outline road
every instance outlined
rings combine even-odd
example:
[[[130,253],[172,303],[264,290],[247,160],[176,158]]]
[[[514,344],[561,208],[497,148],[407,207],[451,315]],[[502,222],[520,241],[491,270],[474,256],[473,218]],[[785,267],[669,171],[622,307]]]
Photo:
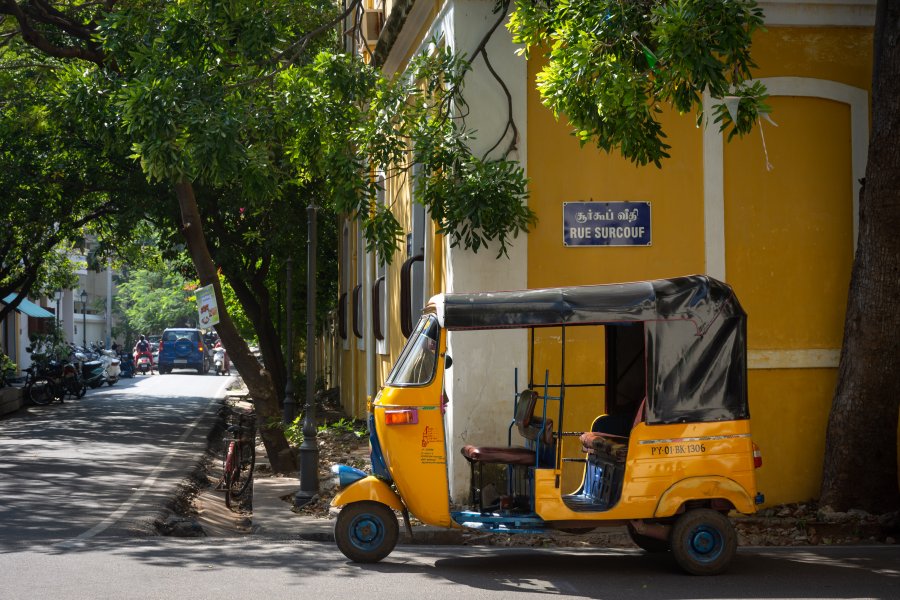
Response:
[[[217,538],[167,538],[148,535],[150,522],[202,453],[226,379],[185,373],[138,378],[89,392],[85,398],[51,406],[35,407],[0,422],[0,600],[29,598],[106,599],[337,598],[405,599],[462,598],[474,600],[541,597],[651,600],[733,598],[870,598],[900,600],[900,546],[773,548],[741,548],[732,568],[722,576],[708,578],[685,576],[668,555],[649,556],[637,550],[399,546],[385,561],[371,566],[349,563],[333,544],[267,539],[258,535]]]
[[[40,542],[71,543],[100,536],[146,531],[165,497],[171,497],[175,487],[189,472],[203,452],[221,394],[228,379],[182,371],[167,375],[143,376],[122,380],[113,386],[89,390],[84,398],[41,407],[29,406],[25,412],[3,420],[0,429],[0,545]]]
[[[71,600],[112,598],[159,599],[283,598],[403,600],[444,599],[489,600],[515,598],[575,598],[655,600],[699,598],[876,598],[888,600],[900,598],[900,549],[893,547],[790,549],[742,549],[730,572],[716,577],[691,577],[680,572],[668,556],[646,556],[637,550],[614,551],[464,547],[399,547],[384,562],[369,566],[349,563],[332,545],[240,538],[210,540],[157,538],[134,542],[94,539],[80,548],[40,548],[3,556],[2,570],[16,574],[0,587],[0,598],[66,598]]]

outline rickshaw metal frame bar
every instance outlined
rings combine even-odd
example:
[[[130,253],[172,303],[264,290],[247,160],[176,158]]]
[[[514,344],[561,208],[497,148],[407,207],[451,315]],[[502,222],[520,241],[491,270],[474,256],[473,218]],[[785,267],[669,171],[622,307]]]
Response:
[[[566,326],[563,324],[561,335],[562,352],[561,359],[560,388],[560,394],[558,420],[558,431],[564,431],[564,422],[563,418],[564,412],[566,382],[565,384],[566,361],[566,351],[567,347],[566,340]],[[556,470],[559,471],[562,467],[562,438],[557,436],[555,453],[556,457]],[[556,479],[556,487],[559,488],[559,476]],[[546,389],[548,381],[545,381],[545,389]]]

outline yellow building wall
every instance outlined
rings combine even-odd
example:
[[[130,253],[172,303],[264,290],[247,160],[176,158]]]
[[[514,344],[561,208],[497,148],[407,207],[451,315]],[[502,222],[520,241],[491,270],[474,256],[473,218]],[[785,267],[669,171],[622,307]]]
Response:
[[[765,147],[758,130],[724,145],[726,280],[733,286],[747,313],[750,351],[839,349],[853,252],[850,106],[818,98],[774,97],[769,99],[778,128],[764,123]],[[540,220],[529,236],[528,288],[631,281],[705,272],[703,136],[692,115],[663,114],[662,123],[672,149],[662,168],[637,167],[616,154],[608,155],[588,145],[581,149],[566,123],[558,123],[541,103],[533,81],[541,63],[535,58],[529,63],[528,112],[530,203]],[[764,466],[758,472],[759,487],[766,495],[768,504],[808,500],[819,494],[826,425],[836,377],[835,368],[751,369],[749,383],[753,433],[763,452]],[[772,28],[755,39],[754,57],[759,66],[757,77],[803,77],[835,81],[868,90],[871,77],[871,30],[862,29]],[[562,202],[583,201],[650,201],[652,209],[652,247],[564,247],[562,237]],[[589,378],[589,366],[574,360],[567,363],[567,383]],[[547,363],[554,333],[546,332],[536,347],[536,363]],[[566,429],[589,425],[594,414],[586,407]],[[583,341],[574,341],[568,354],[590,350]],[[774,169],[766,169],[766,153]]]
[[[360,350],[352,328],[352,289],[356,284],[358,270],[357,261],[365,259],[365,248],[357,248],[356,223],[350,222],[350,252],[349,263],[340,255],[340,268],[349,267],[351,285],[348,294],[348,331],[349,348],[340,351],[341,359],[341,391],[342,405],[349,415],[359,419],[365,418],[367,414],[366,371],[366,350]],[[404,238],[387,269],[386,277],[387,287],[387,354],[380,354],[374,347],[370,350],[375,353],[375,391],[379,390],[406,342],[401,330],[400,315],[400,273],[403,262],[408,258]],[[411,191],[407,174],[396,177],[389,177],[385,182],[385,197],[405,232],[412,231]],[[443,236],[435,233],[434,223],[428,223],[429,233],[434,241],[431,271],[433,293],[437,294],[445,289],[445,274],[443,248]],[[418,314],[413,314],[413,322],[418,320]],[[339,339],[338,348],[344,347]]]

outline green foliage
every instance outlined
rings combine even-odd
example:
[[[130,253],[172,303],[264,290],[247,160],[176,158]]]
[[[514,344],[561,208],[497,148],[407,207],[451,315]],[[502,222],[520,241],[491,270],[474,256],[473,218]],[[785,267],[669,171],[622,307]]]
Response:
[[[348,433],[355,435],[358,439],[367,435],[366,425],[349,418],[341,417],[340,419],[331,423],[324,422],[317,427],[317,432],[321,433],[325,432]]]
[[[67,342],[61,328],[54,326],[49,333],[44,334],[40,333],[33,333],[29,334],[29,340],[31,351],[31,360],[38,363],[44,363],[50,360],[63,360],[67,359],[71,352],[71,348]]]
[[[90,70],[75,72],[58,61],[48,58],[21,44],[12,41],[0,49],[0,184],[5,200],[0,203],[0,221],[14,226],[0,228],[0,295],[19,290],[36,295],[74,286],[77,280],[72,269],[79,267],[66,259],[74,246],[83,244],[85,233],[111,229],[124,243],[133,222],[129,208],[153,193],[138,169],[116,151],[124,149],[113,134],[115,118],[104,111],[105,102],[103,94],[86,93],[83,88],[93,81]]]
[[[527,206],[527,182],[520,164],[504,159],[479,158],[472,153],[469,145],[474,136],[458,115],[468,110],[463,93],[463,83],[472,66],[464,57],[441,45],[414,56],[404,77],[391,81],[379,79],[368,110],[368,117],[355,141],[372,163],[390,169],[388,177],[409,177],[413,185],[413,199],[427,207],[432,217],[439,224],[439,232],[448,236],[452,245],[477,251],[491,242],[497,242],[498,256],[506,254],[510,240],[536,224],[536,215]],[[402,229],[387,209],[371,205],[376,189],[370,181],[362,200],[344,209],[356,213],[364,224],[369,248],[374,248],[389,261],[396,247]]]
[[[748,84],[754,64],[749,53],[753,33],[762,28],[763,13],[754,0],[639,0],[567,0],[563,2],[517,0],[509,25],[515,41],[524,44],[526,57],[535,50],[545,55],[548,61],[537,76],[537,85],[543,103],[558,117],[565,114],[581,144],[592,142],[605,151],[618,150],[623,156],[641,165],[651,162],[660,167],[660,160],[669,156],[664,132],[658,118],[664,104],[681,113],[696,112],[698,125],[703,121],[702,96],[705,89],[717,100],[730,96],[741,99],[736,123],[721,103],[714,109],[714,120],[731,137],[749,132],[761,113],[768,112],[764,87],[758,83]]]
[[[125,279],[118,284],[118,290],[114,300],[114,308],[125,317],[130,330],[137,333],[150,334],[161,333],[166,327],[183,326],[197,322],[197,310],[193,291],[196,286],[186,281],[180,274],[169,271],[153,271],[139,269],[129,273]]]
[[[368,432],[365,424],[359,421],[344,417],[342,417],[336,421],[329,423],[326,421],[318,425],[316,429],[318,434],[331,432],[341,434],[352,434],[358,439],[368,436]],[[288,425],[279,424],[284,431],[286,437],[291,445],[298,447],[302,444],[304,438],[302,430],[304,417],[301,413]]]
[[[0,349],[0,387],[5,383],[5,378],[13,376],[18,369],[17,364],[13,361]]]
[[[220,272],[219,279],[226,310],[242,337],[253,345],[256,341],[256,333],[251,322],[245,312],[232,287]]]
[[[303,415],[298,415],[289,425],[282,425],[279,421],[278,423],[285,432],[285,436],[290,444],[295,447],[299,447],[302,443],[304,438],[302,431],[303,427]]]

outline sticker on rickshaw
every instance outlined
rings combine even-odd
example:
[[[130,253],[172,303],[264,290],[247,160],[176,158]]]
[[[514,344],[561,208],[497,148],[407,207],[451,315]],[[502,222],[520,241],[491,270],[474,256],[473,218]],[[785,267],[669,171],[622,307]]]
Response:
[[[421,444],[423,448],[427,448],[431,444],[438,444],[443,445],[443,440],[441,435],[434,427],[426,426],[423,431],[422,440]]]
[[[420,461],[423,464],[446,464],[446,459],[444,452],[444,441],[440,431],[436,428],[430,426],[426,426],[423,431],[421,444]]]

